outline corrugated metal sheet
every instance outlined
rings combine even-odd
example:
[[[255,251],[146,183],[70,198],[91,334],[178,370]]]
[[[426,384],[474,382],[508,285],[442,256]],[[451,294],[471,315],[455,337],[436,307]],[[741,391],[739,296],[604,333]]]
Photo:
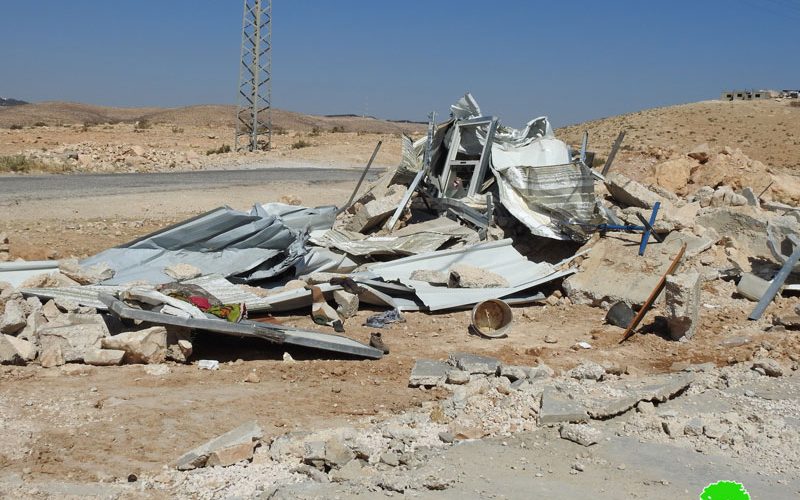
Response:
[[[332,247],[354,256],[381,255],[411,255],[430,252],[438,249],[448,242],[456,239],[464,243],[470,244],[479,242],[479,235],[473,230],[462,226],[457,222],[444,217],[432,220],[409,225],[392,233],[391,235],[367,236],[357,232],[340,229],[332,229],[323,233],[312,233],[309,241],[317,246]]]
[[[263,280],[280,274],[300,260],[307,251],[305,244],[305,231],[312,227],[327,227],[334,211],[331,207],[314,208],[263,205],[256,207],[249,213],[222,207],[118,247],[107,250],[85,260],[81,264],[85,266],[105,264],[115,270],[115,276],[102,284],[122,284],[137,281],[144,281],[150,284],[162,284],[173,280],[163,272],[166,267],[181,263],[190,264],[202,270],[206,274],[217,274],[245,281]],[[291,223],[286,223],[274,213],[287,215]]]
[[[4,262],[0,263],[0,282],[9,282],[13,287],[18,287],[26,280],[37,275],[54,271],[58,269],[58,261],[51,260],[49,261],[30,261]]]
[[[463,307],[488,299],[505,297],[573,273],[572,270],[558,272],[554,266],[546,263],[535,263],[528,260],[512,248],[512,240],[506,239],[473,246],[469,248],[439,251],[408,257],[390,262],[371,265],[368,271],[355,275],[367,277],[374,275],[388,281],[397,281],[414,289],[416,294],[428,309],[432,311]],[[437,287],[423,281],[413,280],[409,277],[415,270],[430,270],[446,272],[456,263],[468,264],[498,274],[508,281],[510,287],[498,288],[457,288]]]

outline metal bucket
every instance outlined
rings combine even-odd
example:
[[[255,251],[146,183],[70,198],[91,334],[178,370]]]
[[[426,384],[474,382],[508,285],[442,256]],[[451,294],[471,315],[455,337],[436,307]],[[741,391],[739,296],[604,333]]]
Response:
[[[511,308],[503,301],[499,299],[491,299],[476,304],[472,310],[471,316],[472,328],[479,334],[485,337],[492,338],[499,338],[505,336],[506,332],[513,320],[513,316]]]
[[[634,318],[635,314],[630,307],[624,302],[620,301],[613,304],[610,308],[606,316],[606,322],[621,328],[626,328],[630,325]]]

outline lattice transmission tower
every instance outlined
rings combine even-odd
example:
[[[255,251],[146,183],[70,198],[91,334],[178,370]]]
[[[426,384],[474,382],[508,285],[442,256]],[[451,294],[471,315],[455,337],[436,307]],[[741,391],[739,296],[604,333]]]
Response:
[[[246,149],[250,151],[271,149],[271,24],[272,0],[244,0],[238,100],[235,145],[236,150]]]

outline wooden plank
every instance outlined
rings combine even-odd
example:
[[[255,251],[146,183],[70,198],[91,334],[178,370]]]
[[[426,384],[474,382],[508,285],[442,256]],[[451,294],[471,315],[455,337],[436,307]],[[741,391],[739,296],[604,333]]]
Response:
[[[630,337],[643,319],[665,287],[667,276],[671,275],[677,268],[684,254],[687,247],[685,242],[680,249],[667,270],[662,276],[651,294],[638,312],[634,319],[625,331],[622,338],[619,343],[622,343]]]

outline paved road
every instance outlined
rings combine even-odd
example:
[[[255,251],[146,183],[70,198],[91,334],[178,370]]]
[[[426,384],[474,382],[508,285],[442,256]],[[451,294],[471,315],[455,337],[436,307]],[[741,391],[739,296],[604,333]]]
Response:
[[[216,188],[223,186],[255,186],[280,181],[300,181],[319,182],[356,181],[361,174],[360,170],[298,167],[259,169],[199,171],[167,173],[135,174],[88,174],[32,176],[0,176],[0,201],[85,197],[105,195]],[[380,170],[376,169],[370,176]]]

